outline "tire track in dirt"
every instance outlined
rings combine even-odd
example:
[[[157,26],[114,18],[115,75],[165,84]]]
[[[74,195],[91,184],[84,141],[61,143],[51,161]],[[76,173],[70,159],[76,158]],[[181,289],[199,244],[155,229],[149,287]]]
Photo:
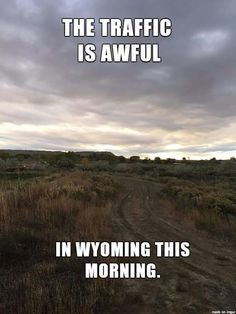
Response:
[[[158,229],[156,234],[160,234],[161,231],[161,237],[167,236],[166,240],[169,241],[179,241],[179,242],[188,240],[188,237],[178,234],[181,232],[176,227],[173,231],[172,225],[161,218],[160,223],[157,227],[156,221],[153,216],[153,212],[150,208],[149,201],[150,197],[146,198],[146,200],[144,195],[143,197],[144,201],[143,200],[144,206],[144,213],[148,214],[148,220],[149,220],[148,224],[150,230],[154,230]],[[144,230],[142,233],[138,228],[136,224],[134,228],[134,223],[131,223],[127,218],[124,211],[127,211],[127,207],[131,208],[131,204],[129,207],[127,203],[128,202],[132,203],[132,199],[131,195],[127,195],[122,201],[118,208],[117,213],[121,223],[126,229],[133,238],[137,241],[143,241],[152,242],[156,241],[156,238],[150,238],[150,235],[144,235]],[[215,281],[216,279],[220,281],[225,279],[217,276],[208,269],[208,271],[204,270],[201,266],[188,262],[186,259],[182,258],[180,263],[185,264],[181,268],[188,266],[190,270],[198,274],[203,275],[208,278]],[[202,253],[201,248],[194,245],[194,249],[197,254]],[[174,263],[174,259],[166,259],[165,262]],[[215,257],[215,253],[203,251],[206,253],[211,254]],[[198,260],[199,256],[195,259]],[[178,230],[180,232],[175,232]],[[148,200],[148,202],[145,201]]]
[[[175,309],[183,307],[187,304],[188,309],[183,313],[199,313],[200,303],[204,302],[204,306],[202,306],[201,313],[209,313],[210,308],[217,309],[216,305],[227,306],[235,306],[234,297],[236,294],[235,282],[229,279],[230,272],[235,272],[236,267],[233,260],[230,256],[225,257],[219,252],[214,252],[218,249],[214,247],[209,248],[210,244],[204,245],[204,241],[208,241],[210,239],[203,239],[199,235],[193,242],[193,246],[192,251],[195,255],[187,260],[183,258],[166,259],[158,259],[157,263],[162,265],[162,272],[166,274],[162,285],[157,281],[149,281],[135,280],[127,287],[127,295],[134,293],[141,294],[144,290],[146,300],[137,313],[146,313],[141,311],[148,311],[147,313],[161,313],[164,308],[166,313],[177,313]],[[126,195],[114,206],[115,222],[118,226],[119,232],[125,241],[145,241],[149,242],[158,241],[187,241],[191,243],[188,238],[194,239],[194,236],[190,235],[188,230],[184,230],[179,226],[175,225],[159,214],[158,209],[159,204],[153,195],[155,195],[155,184],[143,180],[131,178],[123,178],[122,182],[126,187]],[[162,298],[161,304],[158,308],[153,300],[153,295],[156,288]],[[217,260],[230,264],[230,270],[223,267],[217,269],[213,262]],[[181,280],[185,281],[186,287],[180,289],[181,291],[176,291],[169,293],[173,285],[176,290],[178,285]],[[188,300],[192,298],[191,293],[191,288],[195,295],[190,304]],[[198,285],[206,292],[198,293]],[[178,304],[173,306],[173,300]],[[199,240],[203,242],[199,244]]]

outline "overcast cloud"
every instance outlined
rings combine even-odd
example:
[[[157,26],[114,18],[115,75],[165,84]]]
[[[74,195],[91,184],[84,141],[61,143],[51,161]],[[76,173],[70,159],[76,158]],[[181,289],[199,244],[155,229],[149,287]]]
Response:
[[[227,158],[236,155],[236,50],[236,0],[200,0],[181,0],[177,1],[167,0],[119,0],[12,0],[1,2],[0,15],[0,148],[70,150],[110,150],[117,154],[131,155],[138,154],[145,156],[208,158],[212,157]],[[130,17],[168,17],[172,19],[173,33],[169,39],[148,39],[140,38],[135,42],[159,42],[163,62],[159,64],[148,63],[124,64],[77,64],[76,59],[76,44],[82,40],[78,38],[64,38],[61,17],[117,17],[121,18]],[[101,38],[96,38],[94,42],[101,43]]]

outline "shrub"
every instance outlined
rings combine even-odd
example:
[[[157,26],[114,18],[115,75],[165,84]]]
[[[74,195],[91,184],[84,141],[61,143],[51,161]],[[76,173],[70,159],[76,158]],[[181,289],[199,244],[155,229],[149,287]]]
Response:
[[[57,169],[58,168],[65,169],[71,169],[75,167],[75,165],[73,161],[71,159],[67,158],[65,158],[58,160],[58,162],[56,164]]]

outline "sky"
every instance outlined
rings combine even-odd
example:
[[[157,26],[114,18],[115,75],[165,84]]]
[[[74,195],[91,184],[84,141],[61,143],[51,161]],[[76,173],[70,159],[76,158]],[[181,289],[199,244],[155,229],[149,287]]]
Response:
[[[177,158],[188,157],[193,159],[228,158],[236,155],[236,0],[177,0],[118,0],[11,0],[1,2],[0,15],[0,149],[31,149],[87,151],[111,151],[116,154],[128,156],[135,155],[148,156],[152,158],[156,156]],[[162,63],[132,63],[126,64],[76,63],[76,45],[87,40],[79,38],[65,38],[63,25],[60,19],[67,18],[160,18],[169,17],[172,21],[172,35],[168,38],[103,39],[98,36],[89,40],[99,45],[103,42],[114,42],[159,43]]]

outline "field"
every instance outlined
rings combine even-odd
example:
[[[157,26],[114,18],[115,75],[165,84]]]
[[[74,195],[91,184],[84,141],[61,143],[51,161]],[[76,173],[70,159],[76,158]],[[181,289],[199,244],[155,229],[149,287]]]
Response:
[[[103,153],[17,152],[0,152],[0,313],[110,313],[175,313],[183,310],[187,313],[206,313],[226,306],[235,307],[236,279],[235,251],[236,237],[236,163],[234,159],[226,161],[218,161],[214,159],[209,161],[169,160],[140,160],[136,155],[129,159],[108,153]],[[84,262],[75,258],[55,259],[55,241],[99,241],[121,240],[126,241],[190,241],[193,246],[192,256],[188,263],[176,260],[176,264],[159,262],[163,276],[162,283],[145,280],[141,281],[125,282],[104,279],[84,280],[83,267]]]
[[[0,200],[1,214],[0,219],[1,283],[0,293],[1,301],[1,313],[69,313],[90,313],[100,308],[100,293],[103,300],[107,302],[106,295],[110,285],[108,281],[85,282],[83,278],[83,263],[70,259],[55,259],[55,241],[101,240],[110,236],[109,226],[111,214],[111,202],[116,195],[117,188],[113,181],[105,176],[89,176],[83,173],[72,173],[64,172],[59,174],[55,174],[38,179],[9,181],[1,180],[1,189]]]

